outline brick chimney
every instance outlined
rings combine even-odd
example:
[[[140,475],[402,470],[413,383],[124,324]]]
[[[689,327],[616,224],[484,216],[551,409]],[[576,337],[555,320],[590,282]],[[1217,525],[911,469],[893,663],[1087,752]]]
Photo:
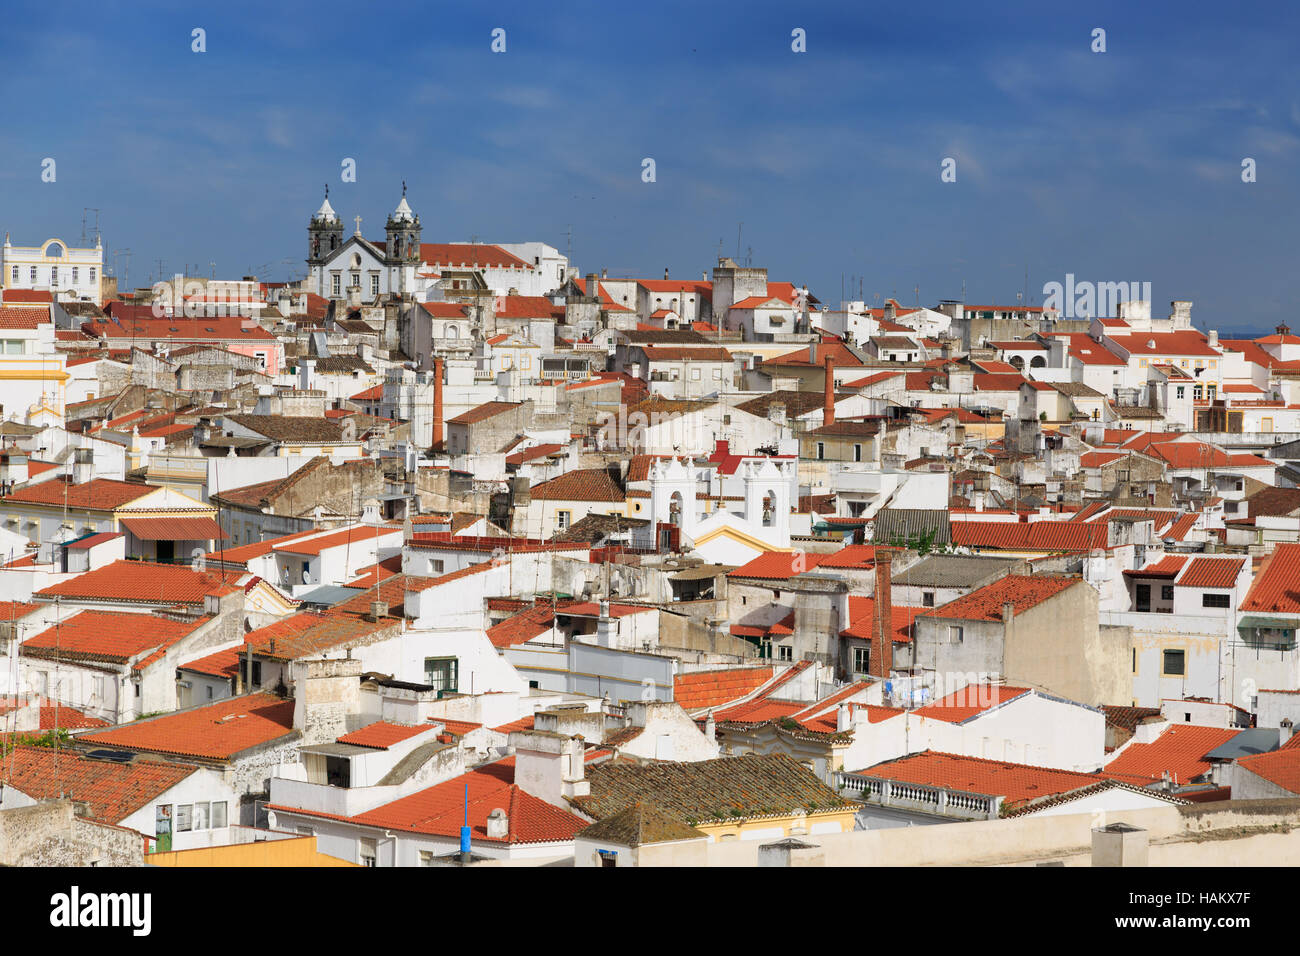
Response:
[[[892,667],[892,646],[894,634],[892,624],[892,588],[891,581],[892,551],[885,549],[877,549],[875,555],[875,588],[872,633],[872,651],[869,664],[869,675],[888,680]]]
[[[826,356],[824,365],[825,369],[824,400],[824,408],[823,425],[831,425],[834,421],[834,384],[832,360],[831,356]]]
[[[443,371],[444,359],[435,357],[433,364],[433,405],[432,442],[435,447],[441,444],[444,438],[443,407]]]

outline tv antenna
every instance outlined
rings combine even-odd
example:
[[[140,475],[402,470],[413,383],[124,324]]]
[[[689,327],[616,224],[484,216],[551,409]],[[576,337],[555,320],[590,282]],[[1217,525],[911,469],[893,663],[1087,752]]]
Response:
[[[129,264],[132,251],[128,248],[114,251],[112,256],[113,260],[113,273],[115,277],[119,274],[117,265],[119,257],[124,257],[126,261],[126,269],[123,274],[124,278],[122,285],[129,287],[125,279],[129,272]],[[125,288],[119,291],[126,291]]]
[[[92,207],[83,207],[82,227],[81,236],[81,244],[84,248],[87,243],[87,212],[95,212],[94,236],[98,242],[100,234],[99,227],[99,217],[100,209]]]

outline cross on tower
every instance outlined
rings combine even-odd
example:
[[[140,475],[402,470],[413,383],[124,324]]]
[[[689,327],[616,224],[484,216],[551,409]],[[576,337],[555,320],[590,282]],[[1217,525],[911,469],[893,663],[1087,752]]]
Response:
[[[355,216],[356,230],[355,235],[360,237],[360,230],[362,219],[360,215]]]
[[[325,197],[326,201],[328,198],[328,183],[326,183],[324,187]]]
[[[407,192],[407,187],[404,179],[402,182],[402,196],[405,197]]]

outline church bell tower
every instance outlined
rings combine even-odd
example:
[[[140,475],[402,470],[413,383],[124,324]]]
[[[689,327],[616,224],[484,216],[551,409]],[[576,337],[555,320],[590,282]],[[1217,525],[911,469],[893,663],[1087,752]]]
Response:
[[[321,206],[313,216],[309,224],[309,245],[307,261],[309,266],[319,266],[343,243],[343,226],[328,200],[328,184],[325,189],[325,198]]]

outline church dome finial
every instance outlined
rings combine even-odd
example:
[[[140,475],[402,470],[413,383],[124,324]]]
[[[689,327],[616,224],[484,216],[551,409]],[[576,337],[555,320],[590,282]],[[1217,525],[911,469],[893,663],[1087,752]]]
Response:
[[[328,184],[325,184],[325,200],[312,218],[327,221],[338,221],[338,217],[329,202],[328,197]]]
[[[412,223],[416,221],[416,218],[406,199],[406,193],[407,189],[405,179],[402,182],[402,196],[398,205],[389,218],[390,223]]]

